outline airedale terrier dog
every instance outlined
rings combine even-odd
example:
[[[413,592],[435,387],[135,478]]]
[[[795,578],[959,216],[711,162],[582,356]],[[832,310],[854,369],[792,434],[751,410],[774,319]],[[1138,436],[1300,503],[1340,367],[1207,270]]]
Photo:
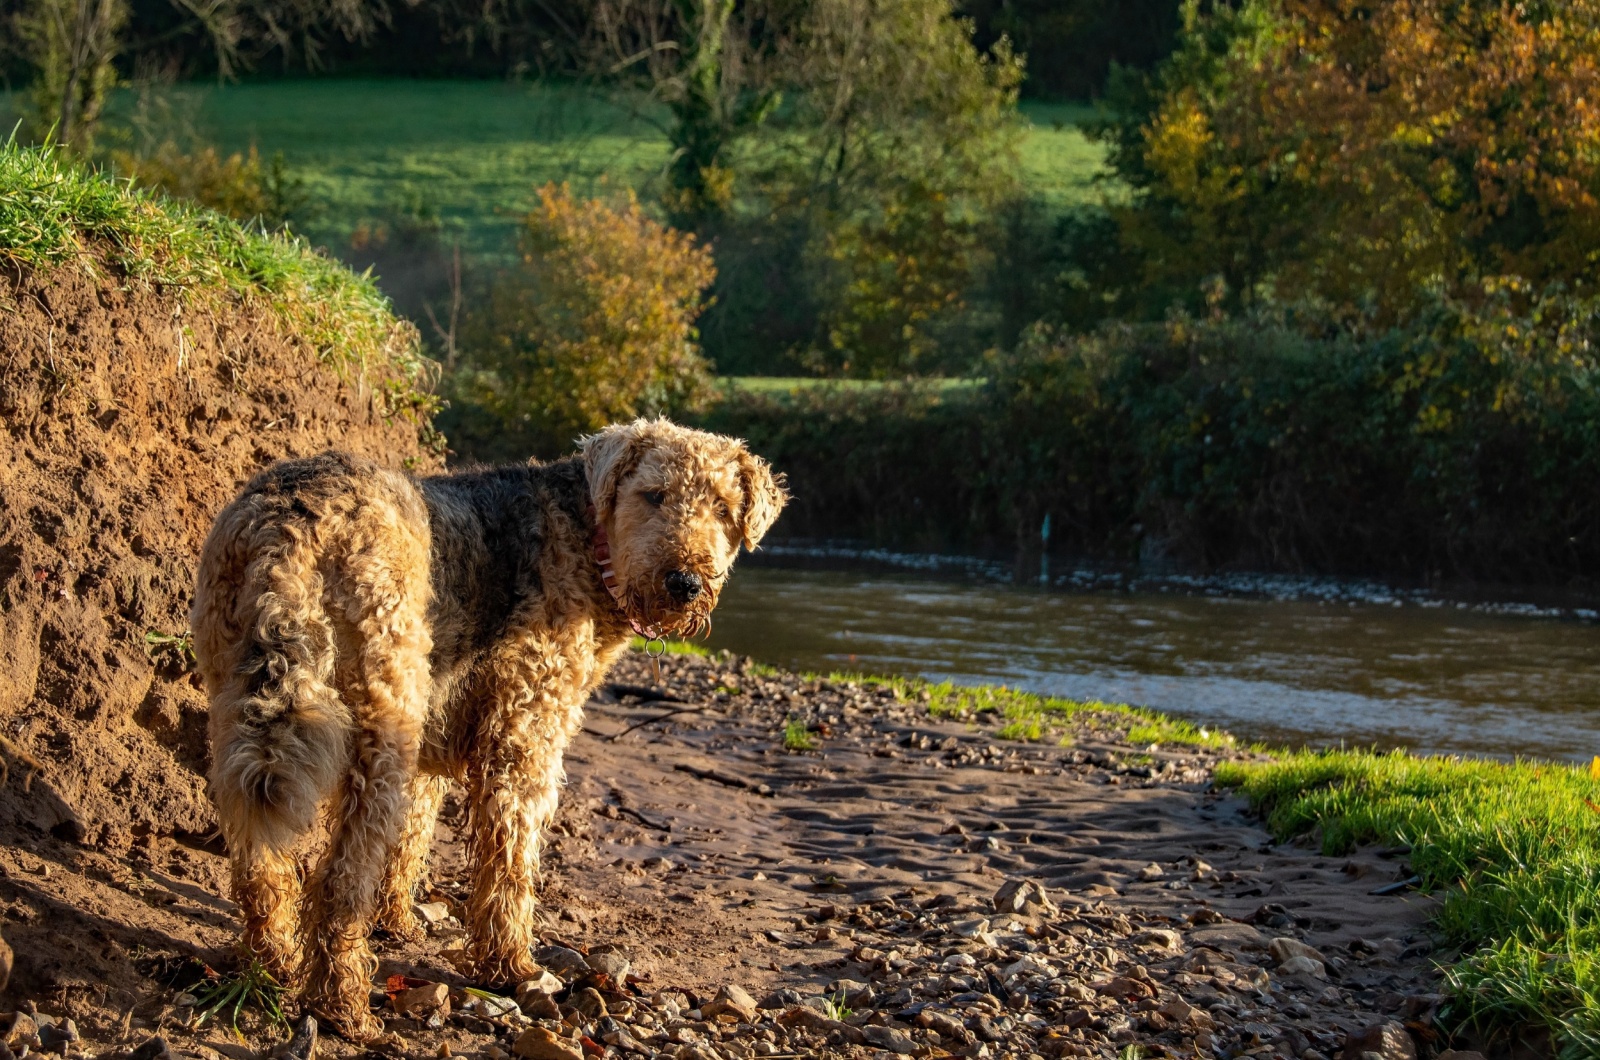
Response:
[[[635,632],[689,634],[704,628],[741,545],[754,548],[787,501],[781,478],[736,439],[643,419],[582,439],[580,454],[557,461],[416,478],[337,452],[281,463],[258,475],[220,515],[203,549],[193,616],[194,646],[210,698],[211,790],[230,855],[234,895],[242,910],[245,944],[274,974],[301,987],[303,1001],[347,1038],[367,1041],[382,1031],[369,1006],[372,927],[415,937],[411,891],[426,862],[439,803],[451,779],[466,787],[472,886],[466,913],[473,975],[483,983],[512,983],[536,974],[531,955],[541,832],[556,808],[564,749],[580,725],[583,704]]]

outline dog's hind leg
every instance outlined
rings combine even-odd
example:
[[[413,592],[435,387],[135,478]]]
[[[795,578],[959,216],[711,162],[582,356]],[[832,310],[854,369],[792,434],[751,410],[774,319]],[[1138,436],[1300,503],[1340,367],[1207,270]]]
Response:
[[[588,669],[576,659],[592,659],[593,651],[572,651],[553,636],[530,636],[504,648],[492,663],[489,687],[493,689],[479,732],[480,745],[470,765],[469,842],[474,878],[468,909],[469,953],[477,980],[501,985],[534,977],[538,971],[529,951],[534,938],[540,846],[544,829],[555,813],[563,777],[562,753],[579,725]]]
[[[411,785],[411,808],[402,833],[388,864],[376,925],[397,938],[413,942],[425,934],[413,910],[415,886],[426,870],[439,807],[451,783],[448,777],[418,775]]]
[[[338,587],[330,607],[352,621],[350,675],[340,680],[355,719],[347,768],[329,815],[330,835],[326,853],[306,893],[304,924],[308,953],[305,1000],[335,1031],[355,1041],[367,1041],[382,1033],[382,1023],[370,1013],[369,984],[377,964],[368,942],[391,852],[400,837],[411,806],[411,783],[417,771],[421,732],[428,702],[430,637],[425,617],[430,593],[427,531],[397,513],[370,530],[370,539],[382,544],[382,550],[351,556],[343,566],[346,583]]]

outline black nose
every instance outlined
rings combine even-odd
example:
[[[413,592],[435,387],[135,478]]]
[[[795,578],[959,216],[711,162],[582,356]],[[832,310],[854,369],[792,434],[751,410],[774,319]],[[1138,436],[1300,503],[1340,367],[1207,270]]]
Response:
[[[701,592],[702,582],[699,576],[691,572],[680,570],[672,570],[665,577],[665,586],[670,596],[679,603],[686,603],[695,599]]]

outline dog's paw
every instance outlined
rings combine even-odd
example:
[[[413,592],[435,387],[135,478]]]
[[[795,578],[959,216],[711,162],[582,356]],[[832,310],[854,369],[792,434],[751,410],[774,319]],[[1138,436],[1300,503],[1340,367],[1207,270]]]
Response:
[[[309,1006],[322,1021],[325,1027],[341,1037],[356,1044],[368,1044],[380,1038],[385,1032],[385,1024],[368,1009],[355,1010],[345,1005],[320,1004],[313,1002]]]

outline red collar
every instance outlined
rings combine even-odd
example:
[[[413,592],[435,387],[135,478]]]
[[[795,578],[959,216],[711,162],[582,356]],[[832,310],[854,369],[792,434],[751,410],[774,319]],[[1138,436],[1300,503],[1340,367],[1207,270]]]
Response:
[[[594,506],[591,501],[587,507],[587,514],[592,526],[591,537],[591,548],[600,573],[601,580],[617,607],[636,635],[643,637],[647,640],[660,638],[659,628],[649,631],[630,615],[625,605],[611,562],[611,556],[608,538],[599,520]]]

